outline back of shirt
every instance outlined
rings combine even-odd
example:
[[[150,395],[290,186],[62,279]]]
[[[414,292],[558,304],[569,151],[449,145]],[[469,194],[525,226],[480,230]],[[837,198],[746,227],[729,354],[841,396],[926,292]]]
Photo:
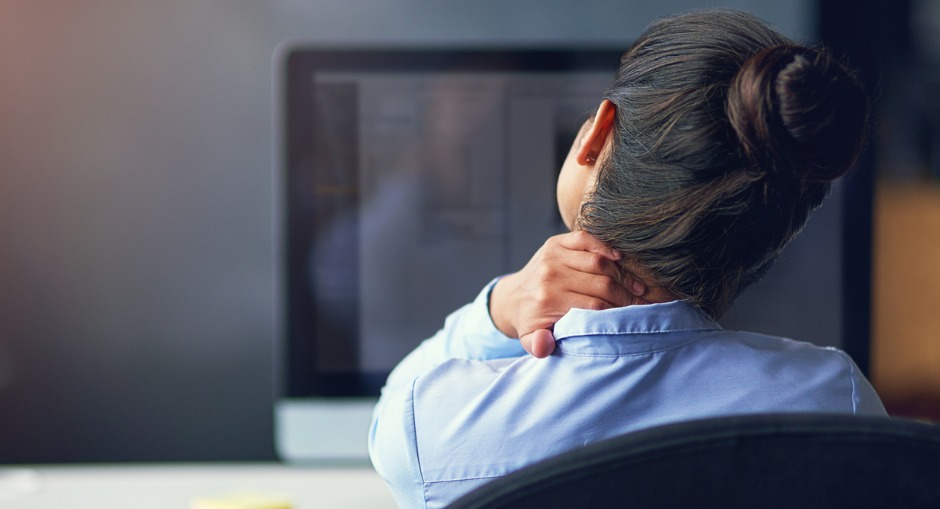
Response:
[[[546,360],[525,356],[489,360],[461,358],[446,359],[415,377],[405,397],[411,406],[407,418],[394,417],[412,441],[400,453],[413,458],[411,480],[399,489],[421,491],[407,503],[419,507],[441,507],[487,481],[541,459],[590,443],[646,427],[684,420],[734,414],[780,412],[823,412],[885,414],[879,399],[849,357],[840,351],[774,337],[724,330],[687,304],[677,302],[598,311],[573,309],[555,325],[556,351]]]

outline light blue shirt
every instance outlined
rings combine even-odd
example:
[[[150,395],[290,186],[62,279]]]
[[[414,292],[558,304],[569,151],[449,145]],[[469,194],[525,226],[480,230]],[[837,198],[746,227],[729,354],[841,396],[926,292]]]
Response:
[[[388,483],[399,506],[410,508],[439,508],[488,481],[546,457],[602,439],[669,422],[724,415],[771,412],[829,412],[886,415],[879,398],[852,360],[842,351],[766,335],[724,330],[689,304],[676,302],[594,311],[573,308],[555,324],[556,349],[550,357],[541,360],[527,355],[518,342],[497,331],[488,313],[488,297],[493,282],[472,302],[447,317],[444,328],[404,359],[390,375],[374,413],[369,445],[373,466]]]

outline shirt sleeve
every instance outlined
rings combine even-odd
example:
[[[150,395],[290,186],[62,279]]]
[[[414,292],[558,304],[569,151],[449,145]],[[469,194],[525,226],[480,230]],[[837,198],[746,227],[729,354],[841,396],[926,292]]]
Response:
[[[391,372],[374,410],[369,439],[369,452],[374,468],[388,483],[398,505],[404,508],[425,508],[423,493],[424,485],[417,449],[413,399],[414,380],[435,366],[449,359],[486,360],[521,356],[526,354],[518,340],[506,336],[497,329],[489,314],[489,296],[498,279],[494,279],[480,293],[473,302],[462,307],[447,317],[443,328],[432,337],[424,341]]]

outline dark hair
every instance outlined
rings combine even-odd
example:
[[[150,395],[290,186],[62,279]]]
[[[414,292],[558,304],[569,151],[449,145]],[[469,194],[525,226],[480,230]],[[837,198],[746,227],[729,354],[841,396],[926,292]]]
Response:
[[[832,181],[845,173],[857,159],[867,127],[868,97],[857,80],[825,50],[806,47],[789,40],[752,15],[737,11],[709,10],[655,21],[623,56],[614,86],[606,96],[617,108],[610,154],[598,171],[596,186],[583,205],[578,225],[647,270],[656,283],[717,319],[746,286],[762,277],[785,245],[802,229],[810,212],[823,202]]]

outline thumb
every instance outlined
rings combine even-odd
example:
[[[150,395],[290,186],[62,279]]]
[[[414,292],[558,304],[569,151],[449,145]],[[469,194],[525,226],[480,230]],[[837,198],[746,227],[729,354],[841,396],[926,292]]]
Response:
[[[553,351],[555,347],[555,340],[551,332],[547,329],[538,329],[519,338],[525,351],[537,358],[543,358],[549,356]]]

